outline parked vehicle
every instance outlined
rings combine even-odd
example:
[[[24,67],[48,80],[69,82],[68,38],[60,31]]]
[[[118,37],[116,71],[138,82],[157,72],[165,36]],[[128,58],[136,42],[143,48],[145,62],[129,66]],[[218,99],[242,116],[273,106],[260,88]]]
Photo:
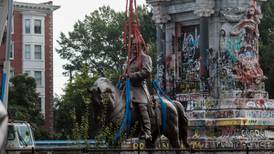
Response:
[[[9,122],[8,125],[8,137],[7,149],[31,149],[35,147],[34,139],[31,127],[29,123],[22,121],[16,121],[14,122]]]

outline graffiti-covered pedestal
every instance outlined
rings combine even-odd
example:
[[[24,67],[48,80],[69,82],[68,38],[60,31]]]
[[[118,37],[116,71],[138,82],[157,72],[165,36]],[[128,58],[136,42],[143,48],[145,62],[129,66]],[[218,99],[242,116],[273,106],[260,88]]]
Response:
[[[249,98],[242,98],[243,92],[241,91],[226,92],[220,99],[214,99],[201,97],[192,101],[189,101],[187,107],[187,114],[189,118],[189,122],[188,139],[193,148],[198,149],[205,149],[212,148],[216,149],[221,148],[245,148],[255,149],[262,148],[274,148],[274,101],[267,98],[267,93],[262,91],[258,91],[252,94],[255,97]]]
[[[219,24],[221,27],[219,33],[219,50],[209,52],[209,65],[208,63],[209,75],[208,82],[210,87],[209,96],[202,96],[191,100],[187,102],[187,114],[189,118],[189,122],[188,139],[193,148],[198,149],[222,149],[226,148],[231,149],[259,149],[274,148],[274,100],[269,99],[268,94],[264,89],[264,83],[265,77],[259,63],[259,33],[258,26],[262,17],[260,7],[255,0],[252,0],[247,8],[226,8],[220,11],[221,19]]]
[[[157,38],[158,50],[158,72],[162,87],[165,90],[171,95],[176,95],[177,100],[183,103],[187,111],[187,115],[189,119],[188,140],[192,147],[196,149],[253,148],[257,149],[266,148],[274,148],[274,100],[269,99],[268,93],[265,91],[264,84],[265,77],[259,63],[259,31],[258,26],[262,17],[261,4],[265,0],[168,0],[147,0],[153,7],[153,16],[158,28]]]

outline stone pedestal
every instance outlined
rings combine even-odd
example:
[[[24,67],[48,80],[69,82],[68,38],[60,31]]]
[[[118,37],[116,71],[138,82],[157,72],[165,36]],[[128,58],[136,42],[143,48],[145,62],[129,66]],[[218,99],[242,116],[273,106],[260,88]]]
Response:
[[[241,97],[245,94],[241,91],[234,90],[236,91],[224,92],[220,97],[220,99],[205,98],[201,96],[192,101],[188,101],[187,106],[187,114],[189,119],[188,140],[192,147],[196,149],[222,149],[226,148],[231,149],[238,149],[242,148],[257,149],[273,148],[274,144],[273,140],[274,138],[274,100],[269,99],[266,91],[254,91],[247,94],[252,96],[251,98]]]
[[[259,50],[258,46],[259,34],[258,26],[262,17],[260,5],[261,0],[198,0],[194,1],[190,0],[171,0],[165,2],[165,11],[162,12],[171,18],[165,23],[166,27],[166,46],[165,54],[166,78],[167,92],[176,91],[176,98],[186,107],[188,120],[188,141],[194,149],[222,149],[226,148],[230,149],[241,148],[257,149],[274,148],[274,100],[269,99],[268,93],[264,90],[264,83],[265,77],[259,63]],[[156,0],[149,0],[153,7],[157,6]],[[155,15],[155,22],[162,20]],[[154,12],[161,15],[161,12]],[[207,24],[208,29],[203,25]]]

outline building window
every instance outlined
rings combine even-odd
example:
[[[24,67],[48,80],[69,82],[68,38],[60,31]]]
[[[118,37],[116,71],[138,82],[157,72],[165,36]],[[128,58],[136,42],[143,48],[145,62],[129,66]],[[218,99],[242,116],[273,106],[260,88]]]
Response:
[[[27,44],[26,46],[25,44],[25,59],[31,59],[31,45]]]
[[[13,60],[14,58],[14,42],[12,40],[11,45],[11,51],[9,53],[10,60]]]
[[[14,34],[14,16],[13,14],[12,21],[12,29],[11,34]]]
[[[40,96],[38,99],[38,108],[40,111],[41,113],[42,111],[42,98]]]
[[[34,71],[34,76],[36,83],[37,86],[40,87],[42,86],[42,72],[40,71]]]
[[[30,28],[31,26],[30,19],[25,19],[25,32],[26,34],[30,34],[31,32]]]
[[[10,79],[14,78],[14,70],[12,68],[10,71]]]
[[[42,49],[41,45],[35,45],[35,59],[37,59],[41,60],[42,58]]]
[[[34,33],[37,34],[41,34],[41,28],[42,24],[41,20],[36,19],[35,21],[34,19]]]
[[[32,71],[28,70],[23,71],[26,73],[24,74],[28,74],[26,75],[31,76],[31,72]]]

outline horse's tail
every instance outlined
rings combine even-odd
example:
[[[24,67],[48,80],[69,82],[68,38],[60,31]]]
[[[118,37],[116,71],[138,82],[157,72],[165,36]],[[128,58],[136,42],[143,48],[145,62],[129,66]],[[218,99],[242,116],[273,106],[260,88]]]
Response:
[[[179,137],[180,139],[183,143],[185,147],[185,148],[189,148],[189,144],[187,142],[187,132],[188,120],[186,116],[184,107],[181,103],[177,101],[173,101],[178,113],[179,127]]]

